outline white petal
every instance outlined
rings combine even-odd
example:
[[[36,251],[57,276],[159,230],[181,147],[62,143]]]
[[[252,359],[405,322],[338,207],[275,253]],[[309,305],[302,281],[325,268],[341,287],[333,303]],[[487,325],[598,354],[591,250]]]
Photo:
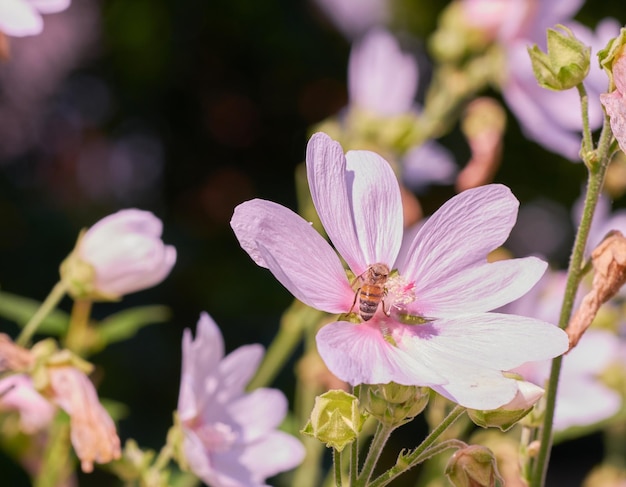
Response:
[[[313,229],[311,225],[294,212],[278,204],[263,200],[256,199],[239,205],[235,210],[231,225],[241,245],[259,266],[268,268],[283,285],[298,299],[312,307],[332,313],[347,312],[354,298],[354,293],[347,278],[344,268],[332,247]]]
[[[17,37],[40,34],[43,29],[43,20],[37,11],[27,2],[23,0],[2,0],[0,3],[0,31],[10,36],[19,36]]]
[[[511,401],[517,392],[515,381],[504,378],[501,373],[529,361],[550,359],[565,352],[568,347],[567,335],[557,327],[530,318],[492,313],[468,315],[461,318],[437,320],[425,325],[405,326],[397,329],[402,335],[393,334],[398,346],[424,367],[434,370],[448,380],[446,384],[432,388],[467,407],[478,409],[494,409]]]

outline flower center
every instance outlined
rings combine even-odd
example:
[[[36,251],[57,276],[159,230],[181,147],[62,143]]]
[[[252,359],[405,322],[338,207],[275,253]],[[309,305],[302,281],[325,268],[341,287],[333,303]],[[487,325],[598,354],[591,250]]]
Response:
[[[205,424],[195,430],[207,449],[208,450],[214,452],[221,452],[229,450],[238,438],[238,433],[234,431],[230,425],[219,422],[215,422],[217,423]]]
[[[415,289],[415,283],[398,274],[397,272],[393,272],[388,279],[385,287],[390,305],[398,308],[402,308],[416,300]]]

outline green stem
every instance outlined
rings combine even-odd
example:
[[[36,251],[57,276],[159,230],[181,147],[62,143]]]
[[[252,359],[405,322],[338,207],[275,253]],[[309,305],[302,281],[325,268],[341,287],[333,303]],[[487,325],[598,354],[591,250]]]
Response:
[[[350,486],[355,486],[359,472],[359,445],[361,436],[351,444],[350,469]],[[361,391],[362,387],[360,384],[353,387],[353,393],[361,402]],[[362,430],[361,433],[362,434],[364,430]]]
[[[397,477],[403,473],[431,456],[429,451],[433,445],[446,430],[467,410],[461,406],[457,405],[444,419],[424,440],[418,447],[409,454],[399,457],[396,465],[370,483],[368,487],[384,487]],[[452,443],[449,447],[453,447]]]
[[[67,286],[63,281],[59,281],[54,287],[36,312],[24,327],[15,341],[16,344],[22,346],[26,346],[30,341],[32,337],[43,320],[47,317],[49,313],[53,311],[64,296],[67,290]]]
[[[610,146],[612,139],[608,116],[604,123],[597,150],[593,152],[588,152],[581,154],[586,158],[585,163],[589,169],[589,173],[583,213],[576,237],[569,264],[567,282],[558,326],[563,329],[567,327],[572,311],[575,298],[583,272],[583,261],[586,244],[592,220],[602,188],[609,161]],[[545,480],[553,439],[553,424],[559,378],[563,356],[553,359],[547,388],[546,405],[543,427],[541,434],[540,449],[535,463],[530,487],[543,487]]]
[[[362,469],[355,484],[355,487],[363,487],[367,486],[377,462],[388,439],[395,427],[385,425],[382,423],[379,424],[371,444]]]
[[[279,331],[266,352],[264,359],[255,376],[248,386],[248,390],[253,390],[260,387],[264,387],[272,383],[276,376],[288,360],[295,349],[300,343],[303,337],[303,333],[309,325],[314,324],[318,322],[323,313],[308,307],[295,299],[293,303],[282,316]]]
[[[90,300],[76,299],[73,306],[69,326],[65,338],[65,345],[67,348],[83,357],[83,352],[91,346],[89,335],[89,323],[93,301]]]
[[[586,154],[590,153],[593,149],[592,136],[589,123],[588,108],[588,96],[585,88],[583,84],[579,83],[577,87],[581,103],[581,107],[583,127],[581,150],[583,160],[586,160]]]
[[[342,487],[342,470],[341,451],[337,450],[338,449],[333,449],[333,459],[335,475],[335,483],[336,487]]]

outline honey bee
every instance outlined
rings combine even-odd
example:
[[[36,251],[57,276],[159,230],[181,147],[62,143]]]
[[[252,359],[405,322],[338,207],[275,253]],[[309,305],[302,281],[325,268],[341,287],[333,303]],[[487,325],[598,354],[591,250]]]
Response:
[[[359,299],[359,314],[363,321],[368,321],[373,317],[379,306],[382,303],[384,313],[389,314],[385,309],[385,304],[384,299],[387,292],[385,285],[388,279],[390,271],[388,266],[383,263],[377,263],[371,265],[360,275],[353,281],[353,285],[359,278],[362,282],[361,286],[357,289],[350,313]]]

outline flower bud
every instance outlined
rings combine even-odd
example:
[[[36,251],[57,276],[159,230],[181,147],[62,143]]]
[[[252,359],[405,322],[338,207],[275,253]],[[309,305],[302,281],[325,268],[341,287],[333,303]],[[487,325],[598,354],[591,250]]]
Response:
[[[508,430],[531,411],[535,403],[542,397],[544,390],[538,386],[532,383],[520,380],[518,383],[518,391],[515,397],[509,403],[494,410],[467,410],[468,415],[475,424],[484,428],[492,427],[496,427],[503,431]]]
[[[503,482],[498,470],[496,460],[490,449],[480,445],[470,445],[456,451],[449,460],[446,468],[445,473],[451,483],[456,487],[495,487],[496,481]]]
[[[553,29],[547,29],[547,53],[542,52],[536,44],[528,49],[534,73],[537,80],[542,87],[558,91],[565,90],[575,87],[583,81],[589,72],[591,48],[579,41],[569,29],[559,24],[561,31]]]
[[[411,420],[423,411],[428,403],[430,395],[429,389],[425,387],[411,386],[402,385],[391,382],[387,384],[370,385],[364,386],[362,390],[363,406],[365,410],[382,423],[388,426],[399,426]]]
[[[355,441],[366,417],[359,412],[359,400],[353,395],[341,390],[331,390],[317,397],[309,420],[301,432],[306,435],[314,437],[341,452],[345,446]]]
[[[161,241],[162,222],[151,213],[134,209],[126,209],[106,217],[80,235],[75,248],[62,264],[60,270],[62,279],[66,283],[73,298],[99,300],[116,300],[127,294],[154,286],[159,283],[168,275],[176,260],[176,251],[174,247],[166,245]]]

